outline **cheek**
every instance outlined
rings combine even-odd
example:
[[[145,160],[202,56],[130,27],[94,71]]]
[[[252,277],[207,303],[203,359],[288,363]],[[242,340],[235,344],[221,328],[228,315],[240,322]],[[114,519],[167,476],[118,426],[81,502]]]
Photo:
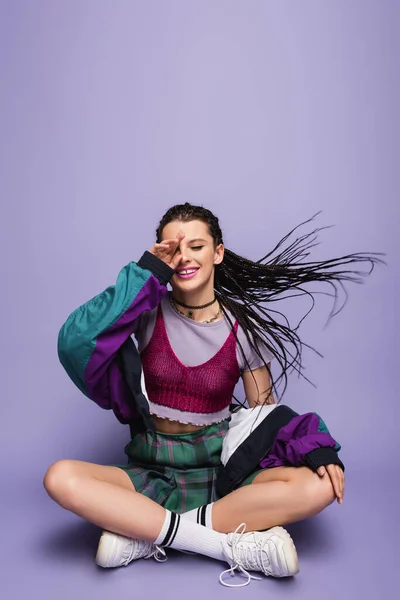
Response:
[[[214,252],[208,252],[202,257],[201,261],[204,267],[205,267],[210,270],[212,270],[214,266]]]

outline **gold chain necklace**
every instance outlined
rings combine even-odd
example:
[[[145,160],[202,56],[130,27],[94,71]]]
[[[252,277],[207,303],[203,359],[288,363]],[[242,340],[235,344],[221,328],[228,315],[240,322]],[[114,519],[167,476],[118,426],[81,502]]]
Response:
[[[175,310],[177,312],[183,316],[192,320],[194,320],[192,315],[194,314],[190,310],[188,315],[187,315],[182,311],[180,310],[173,300],[171,296],[170,298],[170,303],[171,305]],[[213,322],[222,314],[222,310],[220,305],[219,304],[219,309],[215,316],[208,320],[202,321],[197,321],[203,324],[208,324]]]

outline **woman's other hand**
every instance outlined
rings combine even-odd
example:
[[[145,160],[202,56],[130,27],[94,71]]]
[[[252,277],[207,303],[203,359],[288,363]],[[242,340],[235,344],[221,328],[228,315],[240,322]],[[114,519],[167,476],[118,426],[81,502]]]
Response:
[[[341,504],[343,503],[344,491],[344,487],[345,479],[343,471],[339,465],[332,464],[320,467],[317,471],[319,476],[323,477],[326,475],[330,477],[331,481],[338,503]]]

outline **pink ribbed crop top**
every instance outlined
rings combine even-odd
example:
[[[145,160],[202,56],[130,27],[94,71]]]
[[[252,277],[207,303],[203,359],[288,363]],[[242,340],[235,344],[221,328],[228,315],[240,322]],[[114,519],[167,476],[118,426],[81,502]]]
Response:
[[[201,365],[195,366],[184,366],[173,351],[169,341],[162,313],[159,306],[153,333],[151,339],[141,354],[145,382],[151,413],[159,417],[196,425],[207,425],[221,421],[229,416],[229,406],[231,402],[235,386],[240,376],[240,371],[237,359],[235,335],[231,331],[223,345],[213,357]],[[234,328],[237,334],[238,325],[235,321]]]

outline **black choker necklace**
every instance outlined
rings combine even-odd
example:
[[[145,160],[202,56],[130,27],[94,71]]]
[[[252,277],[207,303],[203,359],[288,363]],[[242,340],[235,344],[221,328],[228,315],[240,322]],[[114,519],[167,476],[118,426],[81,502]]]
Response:
[[[192,310],[191,310],[186,314],[182,311],[180,310],[178,306],[175,302],[172,296],[170,296],[170,303],[174,310],[185,317],[192,319],[194,318],[194,314]],[[199,322],[206,324],[212,323],[219,318],[219,317],[222,313],[222,310],[220,305],[218,311],[211,319],[203,321]],[[197,308],[201,308],[199,307],[194,307]]]
[[[210,306],[216,302],[217,298],[216,297],[211,301],[203,305],[195,306],[191,306],[179,301],[175,298],[172,296],[173,301],[178,305],[190,310],[198,310],[206,308]]]
[[[193,318],[193,311],[196,310],[200,310],[208,307],[215,303],[217,300],[216,296],[215,298],[211,301],[203,305],[195,306],[191,306],[181,302],[177,300],[172,296],[171,295],[171,299],[174,304],[177,305],[181,306],[189,311],[187,315],[183,315],[190,317],[188,318]],[[215,316],[219,316],[220,310],[217,315]]]

